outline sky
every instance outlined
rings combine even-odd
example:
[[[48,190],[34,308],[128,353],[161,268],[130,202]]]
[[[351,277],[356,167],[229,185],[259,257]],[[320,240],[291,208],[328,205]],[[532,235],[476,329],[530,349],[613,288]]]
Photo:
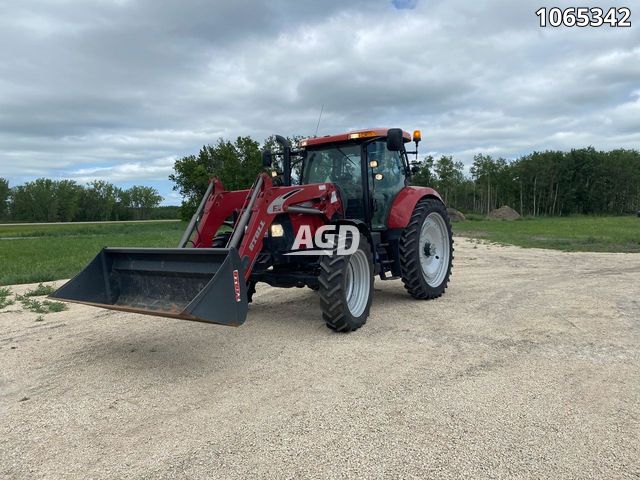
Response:
[[[535,11],[542,6],[571,6],[569,2],[544,3],[539,0],[322,0],[215,1],[99,0],[0,0],[0,175],[14,185],[40,177],[73,179],[81,183],[100,178],[126,188],[137,183],[157,187],[167,204],[181,203],[168,178],[177,157],[197,153],[202,145],[246,135],[262,140],[272,134],[313,136],[321,108],[323,112],[318,135],[371,127],[397,127],[422,130],[421,154],[452,155],[469,166],[477,152],[511,159],[536,150],[577,148],[591,145],[599,149],[640,148],[640,9],[632,8],[632,28],[540,28]],[[585,6],[621,6],[591,0]]]

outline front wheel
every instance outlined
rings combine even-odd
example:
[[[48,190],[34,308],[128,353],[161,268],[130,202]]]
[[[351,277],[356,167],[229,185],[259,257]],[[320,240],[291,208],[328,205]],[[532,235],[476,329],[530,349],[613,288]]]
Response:
[[[401,272],[404,285],[410,295],[417,299],[431,299],[439,297],[444,293],[450,278],[453,258],[453,240],[449,217],[444,204],[435,198],[424,198],[417,203],[415,207],[409,223],[402,233],[399,247]]]
[[[350,255],[339,255],[335,254],[323,256],[320,262],[319,289],[320,302],[324,320],[330,329],[341,332],[350,332],[356,330],[366,323],[370,310],[374,282],[371,250],[368,240],[361,234],[357,251]]]

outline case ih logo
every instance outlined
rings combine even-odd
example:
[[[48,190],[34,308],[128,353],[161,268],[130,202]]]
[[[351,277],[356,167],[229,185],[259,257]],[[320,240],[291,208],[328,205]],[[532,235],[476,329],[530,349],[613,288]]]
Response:
[[[241,294],[238,270],[233,270],[233,279],[235,294],[235,298],[236,302],[241,302]]]
[[[292,252],[285,254],[286,255],[304,256],[331,255],[335,254],[340,255],[351,255],[358,249],[359,241],[359,232],[356,226],[348,225],[324,225],[318,228],[312,236],[310,225],[302,225],[297,232],[292,248]]]

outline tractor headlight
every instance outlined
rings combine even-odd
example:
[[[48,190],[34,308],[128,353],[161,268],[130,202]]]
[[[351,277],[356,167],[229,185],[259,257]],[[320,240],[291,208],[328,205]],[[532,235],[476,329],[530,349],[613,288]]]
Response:
[[[284,230],[281,224],[272,224],[270,228],[271,236],[274,237],[283,237],[284,235]]]

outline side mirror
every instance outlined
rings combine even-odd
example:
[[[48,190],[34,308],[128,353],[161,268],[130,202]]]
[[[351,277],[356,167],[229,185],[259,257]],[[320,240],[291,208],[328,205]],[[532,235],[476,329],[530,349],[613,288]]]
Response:
[[[390,151],[401,151],[403,146],[403,133],[402,129],[396,128],[392,128],[387,131],[387,149]]]
[[[262,153],[262,163],[263,167],[268,168],[272,166],[272,154],[270,150],[263,150]]]

